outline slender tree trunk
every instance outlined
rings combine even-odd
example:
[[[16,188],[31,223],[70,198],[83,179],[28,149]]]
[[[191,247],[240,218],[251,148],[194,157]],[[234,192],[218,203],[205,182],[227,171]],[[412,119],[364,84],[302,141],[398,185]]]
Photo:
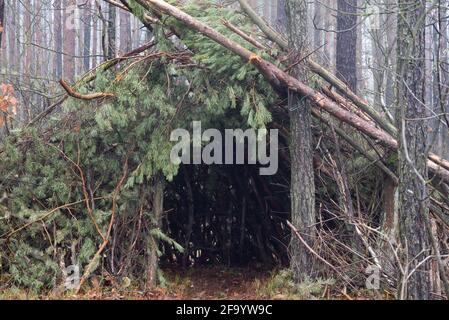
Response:
[[[398,62],[397,97],[399,116],[397,120],[400,134],[399,159],[399,213],[400,235],[404,254],[403,265],[407,267],[406,277],[411,274],[409,278],[403,277],[400,294],[400,298],[415,299],[430,299],[430,261],[423,262],[430,254],[429,233],[426,224],[426,217],[429,213],[428,193],[426,183],[428,179],[427,160],[428,152],[427,148],[428,134],[427,119],[428,113],[425,103],[425,77],[426,73],[425,54],[425,26],[426,0],[417,0],[411,4],[409,0],[399,0],[398,29]]]
[[[54,35],[54,51],[55,49],[54,58],[54,69],[56,79],[60,79],[62,76],[62,67],[63,63],[62,52],[63,51],[62,44],[62,11],[63,13],[62,6],[62,0],[55,0],[54,5],[54,27],[53,31]]]
[[[285,9],[285,0],[278,0],[277,3],[276,23],[275,24],[276,28],[279,33],[284,34],[286,30],[286,21],[287,19]]]
[[[296,92],[289,91],[289,101],[291,132],[290,148],[291,152],[291,221],[311,247],[313,246],[315,235],[315,192],[313,168],[313,149],[312,145],[313,139],[311,128],[312,119],[310,103]],[[290,49],[294,52],[292,62],[299,60],[306,52],[308,37],[308,6],[306,0],[286,0],[287,28]],[[300,282],[313,275],[313,256],[294,234],[291,239],[291,264],[296,282]],[[292,70],[292,75],[298,78],[302,81],[307,82],[307,74],[305,66],[301,64]]]
[[[108,59],[112,59],[115,57],[116,53],[116,8],[113,4],[109,4],[107,30],[107,49],[106,58]]]
[[[325,8],[324,13],[325,17],[324,26],[325,31],[324,42],[324,50],[325,66],[329,68],[331,71],[335,71],[335,47],[336,37],[335,33],[330,30],[335,29],[335,19],[332,13],[335,5],[335,0],[325,0]]]
[[[35,38],[34,42],[38,45],[33,45],[33,61],[45,61],[44,55],[47,51],[40,48],[45,47],[44,32],[44,18],[40,13],[45,12],[44,7],[44,3],[36,1],[34,5],[34,14],[35,12],[34,20]],[[45,76],[44,77],[42,73],[44,68],[48,68],[48,65],[44,65],[43,63],[33,63],[34,67],[32,71],[32,75],[37,78],[40,78],[39,82],[35,85],[43,85]],[[35,100],[34,102],[37,109],[32,111],[40,113],[43,109],[43,105],[44,101],[43,97],[39,95],[35,95]]]
[[[92,68],[96,67],[98,59],[97,55],[99,51],[99,30],[101,23],[99,23],[99,21],[98,14],[94,14],[92,17],[92,33],[93,31],[92,38],[92,49],[91,68]],[[95,4],[96,3],[92,4],[93,8],[93,12],[95,12],[98,10],[95,5]]]
[[[84,25],[83,36],[83,67],[84,71],[88,71],[90,68],[91,40],[92,38],[91,33],[92,35],[92,14],[91,9],[92,11],[91,3],[87,0],[84,10],[83,21]],[[94,31],[95,33],[95,28]]]
[[[313,51],[317,50],[318,53],[324,52],[321,47],[323,46],[323,33],[324,23],[323,8],[323,4],[319,1],[315,0],[314,3],[314,7],[313,28],[314,26],[313,32],[314,44]],[[323,60],[319,54],[317,54],[315,59],[318,63],[322,64]]]
[[[74,81],[75,71],[75,56],[76,44],[75,40],[76,34],[74,16],[75,0],[64,0],[63,13],[64,20],[62,21],[63,23],[64,34],[63,37],[63,51],[64,55],[63,60],[63,76],[66,80],[70,81]]]
[[[386,32],[387,50],[386,64],[387,68],[386,72],[386,76],[385,95],[384,94],[385,104],[386,108],[389,109],[391,115],[394,117],[396,113],[394,109],[395,105],[395,96],[394,87],[396,71],[396,57],[397,51],[396,47],[397,31],[397,15],[391,13],[386,15],[385,27],[388,28],[388,32]],[[388,9],[389,8],[396,5],[395,0],[385,0],[385,3]]]
[[[9,2],[9,6],[13,9],[11,13],[11,17],[9,21],[9,27],[8,25],[9,33],[8,31],[9,37],[8,45],[9,47],[9,55],[8,59],[9,65],[9,70],[15,71],[20,69],[18,65],[17,59],[18,53],[18,39],[20,35],[20,31],[17,29],[19,12],[18,5],[16,0]]]
[[[338,0],[337,29],[338,30],[337,37],[337,59],[336,64],[338,77],[343,81],[351,88],[354,93],[357,89],[357,0]]]
[[[24,113],[25,119],[29,118],[31,114],[31,96],[29,88],[31,87],[31,83],[32,55],[32,48],[31,44],[33,40],[34,31],[32,27],[32,9],[33,11],[31,0],[25,0],[22,5],[27,8],[24,12],[24,34],[23,45],[24,49],[23,70],[23,79],[24,83],[28,90],[25,90],[23,96],[25,104]]]
[[[130,15],[129,13],[124,11],[125,10],[121,10],[120,13],[120,48],[121,54],[131,51],[131,40],[132,38],[130,24]]]
[[[2,48],[2,38],[5,28],[4,10],[5,6],[4,0],[0,0],[0,48]],[[2,55],[2,52],[0,52],[0,59]]]

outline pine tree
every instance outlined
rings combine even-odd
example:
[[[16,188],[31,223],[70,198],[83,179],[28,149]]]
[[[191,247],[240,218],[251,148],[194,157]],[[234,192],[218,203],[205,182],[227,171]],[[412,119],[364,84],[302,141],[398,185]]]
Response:
[[[313,163],[313,139],[311,127],[312,120],[310,103],[300,95],[289,91],[289,100],[291,135],[290,147],[291,159],[291,209],[292,223],[304,237],[309,246],[313,246],[315,235],[315,195]],[[308,8],[307,1],[286,0],[286,8],[288,25],[287,30],[289,38],[289,45],[294,54],[292,64],[301,59],[307,54],[308,42]],[[314,270],[313,258],[310,252],[293,233],[291,243],[291,264],[294,274],[295,280],[299,282],[313,276]],[[308,77],[305,67],[301,64],[293,70],[293,75],[307,83]]]

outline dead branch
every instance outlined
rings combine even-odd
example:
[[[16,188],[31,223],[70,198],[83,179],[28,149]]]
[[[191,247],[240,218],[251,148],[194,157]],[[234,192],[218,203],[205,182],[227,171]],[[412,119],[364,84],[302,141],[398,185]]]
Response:
[[[77,92],[71,87],[70,87],[68,83],[62,79],[61,78],[60,83],[61,85],[67,93],[68,95],[77,99],[86,100],[93,100],[101,98],[112,97],[116,96],[112,93],[105,93],[101,92],[97,93],[83,94]]]

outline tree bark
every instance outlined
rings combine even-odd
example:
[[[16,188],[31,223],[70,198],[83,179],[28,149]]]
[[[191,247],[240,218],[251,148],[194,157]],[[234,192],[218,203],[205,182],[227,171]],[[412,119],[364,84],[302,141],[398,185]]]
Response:
[[[430,298],[430,261],[422,262],[431,254],[428,230],[426,224],[426,218],[429,214],[429,206],[427,185],[428,175],[427,162],[428,152],[427,148],[428,134],[427,120],[422,120],[428,117],[425,96],[425,26],[426,0],[415,1],[412,6],[408,0],[399,0],[398,29],[398,38],[397,42],[398,58],[397,100],[399,113],[398,126],[401,138],[399,145],[399,214],[400,236],[404,253],[403,265],[407,266],[406,273],[402,280],[401,298],[425,300]],[[404,278],[416,268],[416,270],[408,279]]]
[[[18,2],[15,0],[10,2],[10,6],[14,12],[11,12],[11,17],[9,21],[9,27],[8,25],[9,34],[8,49],[9,55],[8,59],[10,66],[11,70],[16,70],[19,68],[18,57],[19,56],[17,53],[19,46],[18,42],[18,38],[16,35],[17,31],[19,11],[19,7]]]
[[[74,14],[73,10],[76,4],[75,0],[64,0],[63,13],[64,20],[62,21],[64,33],[63,38],[63,51],[64,55],[63,62],[63,77],[70,81],[74,81],[75,71],[75,52],[76,46],[75,37],[76,39],[75,21],[73,20]]]
[[[310,102],[301,94],[289,89],[288,100],[291,131],[290,149],[291,159],[291,217],[292,223],[301,234],[310,247],[314,247],[315,235],[315,192],[313,162],[313,137],[311,127],[312,119]],[[292,53],[292,64],[301,59],[306,53],[308,46],[308,5],[306,0],[286,0],[287,30],[290,49]],[[296,236],[292,236],[290,244],[291,266],[296,281],[301,282],[313,276],[313,257],[304,245]],[[308,75],[304,64],[298,64],[292,71],[291,75],[307,84]]]
[[[106,59],[109,60],[114,58],[116,54],[116,8],[113,4],[109,4],[108,11],[107,36],[107,46]]]
[[[337,49],[336,60],[337,74],[340,79],[346,83],[353,92],[357,92],[357,0],[338,0],[337,29]]]

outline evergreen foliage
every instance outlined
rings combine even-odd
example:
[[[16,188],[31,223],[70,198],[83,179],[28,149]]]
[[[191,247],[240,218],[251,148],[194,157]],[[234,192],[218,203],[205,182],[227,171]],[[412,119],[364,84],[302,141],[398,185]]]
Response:
[[[66,102],[63,112],[54,117],[44,126],[16,130],[4,141],[0,155],[0,192],[6,196],[0,205],[0,270],[15,286],[31,288],[37,291],[51,289],[63,282],[62,268],[74,264],[81,265],[81,272],[92,259],[102,240],[99,232],[105,235],[112,215],[113,195],[128,161],[129,174],[117,197],[117,221],[114,227],[114,236],[121,241],[116,252],[106,252],[98,263],[96,272],[112,272],[117,261],[124,263],[127,269],[121,273],[138,279],[144,273],[149,244],[147,236],[163,241],[176,250],[183,251],[183,247],[162,233],[152,215],[152,178],[161,172],[169,182],[177,175],[179,168],[170,162],[169,157],[172,144],[169,139],[170,131],[176,128],[189,128],[192,120],[201,120],[203,127],[265,127],[272,119],[267,107],[276,100],[276,95],[253,66],[245,63],[215,43],[184,28],[183,41],[190,50],[180,49],[163,37],[161,29],[155,28],[160,56],[153,58],[139,57],[111,71],[99,71],[93,87],[100,92],[113,92],[116,98],[93,102],[71,99]],[[188,5],[185,9],[215,27],[233,40],[246,44],[222,25],[219,19],[226,19],[247,29],[249,25],[243,16],[236,15],[233,11],[209,4],[205,6]],[[179,61],[170,55],[191,55],[192,66],[183,67]],[[143,227],[135,234],[136,219],[141,214],[144,218]],[[238,110],[242,117],[230,116],[233,110]],[[91,85],[78,90],[82,93],[91,90]],[[266,53],[259,52],[265,58],[270,59]],[[132,7],[139,6],[131,0]]]

